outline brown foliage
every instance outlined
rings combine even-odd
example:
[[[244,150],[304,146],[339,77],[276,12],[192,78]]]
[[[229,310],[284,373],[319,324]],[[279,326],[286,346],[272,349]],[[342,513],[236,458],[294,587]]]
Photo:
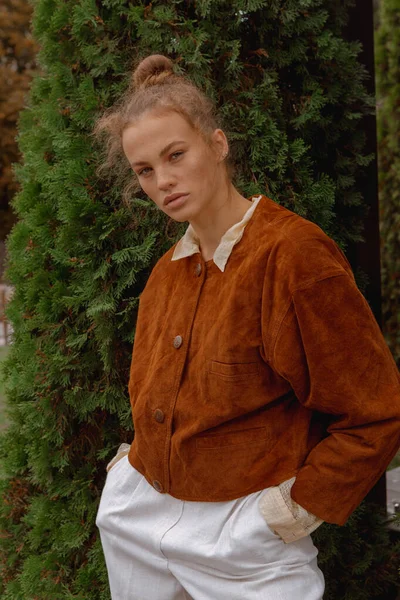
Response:
[[[30,30],[30,24],[32,13],[32,6],[25,0],[2,0],[0,7],[0,239],[4,239],[10,230],[15,218],[9,207],[10,200],[18,188],[12,170],[12,163],[19,162],[20,156],[16,139],[18,116],[25,103],[26,93],[28,92],[33,73],[36,68],[35,57],[39,48],[32,38]]]

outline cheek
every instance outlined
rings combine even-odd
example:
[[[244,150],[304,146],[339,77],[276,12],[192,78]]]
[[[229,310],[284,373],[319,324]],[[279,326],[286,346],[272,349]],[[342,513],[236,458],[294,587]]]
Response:
[[[141,188],[143,191],[156,206],[160,209],[167,214],[164,206],[162,205],[163,197],[166,193],[160,191],[157,184],[155,176],[151,176],[149,179],[144,178],[141,182]]]
[[[183,170],[183,174],[189,177],[193,180],[198,180],[202,183],[205,183],[212,175],[213,170],[211,161],[202,157],[193,157],[185,166]]]
[[[156,202],[157,199],[154,190],[154,186],[151,186],[150,181],[144,179],[139,182],[140,188],[152,201]]]
[[[145,193],[149,193],[147,194],[150,195],[155,184],[154,179],[154,177],[150,177],[146,178],[147,177],[143,177],[141,178],[137,178],[140,186]]]

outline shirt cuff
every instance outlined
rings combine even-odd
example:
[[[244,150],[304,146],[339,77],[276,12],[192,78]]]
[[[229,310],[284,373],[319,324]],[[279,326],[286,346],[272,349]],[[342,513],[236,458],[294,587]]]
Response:
[[[119,447],[117,451],[117,453],[112,460],[108,463],[106,467],[106,471],[109,472],[112,467],[124,456],[125,456],[129,453],[130,449],[130,444],[124,443],[122,443]]]
[[[259,509],[268,526],[286,543],[290,543],[308,535],[323,523],[324,521],[306,510],[293,500],[290,495],[290,490],[295,481],[295,477],[285,481],[278,486],[267,488],[260,498],[259,503]]]

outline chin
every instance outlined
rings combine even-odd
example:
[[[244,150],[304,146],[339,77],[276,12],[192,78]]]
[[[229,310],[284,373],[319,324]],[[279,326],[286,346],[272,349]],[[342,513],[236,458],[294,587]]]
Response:
[[[163,212],[174,221],[181,223],[188,221],[193,217],[193,208],[183,206],[178,210],[173,210],[169,211],[165,209],[169,207],[163,207]]]
[[[171,216],[173,215],[168,214],[169,217],[176,222],[181,223],[189,221],[190,217],[191,216],[186,215],[186,217],[183,213],[183,215],[177,215]]]

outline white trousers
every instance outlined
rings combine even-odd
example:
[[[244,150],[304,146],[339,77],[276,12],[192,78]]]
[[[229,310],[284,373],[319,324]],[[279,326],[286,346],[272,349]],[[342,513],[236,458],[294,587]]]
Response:
[[[317,564],[318,551],[309,536],[287,544],[269,529],[258,508],[258,500],[263,490],[232,501],[220,502],[199,502],[183,501],[156,491],[124,456],[108,472],[95,524],[99,529],[108,572],[112,600],[322,600],[324,590],[324,577]]]

